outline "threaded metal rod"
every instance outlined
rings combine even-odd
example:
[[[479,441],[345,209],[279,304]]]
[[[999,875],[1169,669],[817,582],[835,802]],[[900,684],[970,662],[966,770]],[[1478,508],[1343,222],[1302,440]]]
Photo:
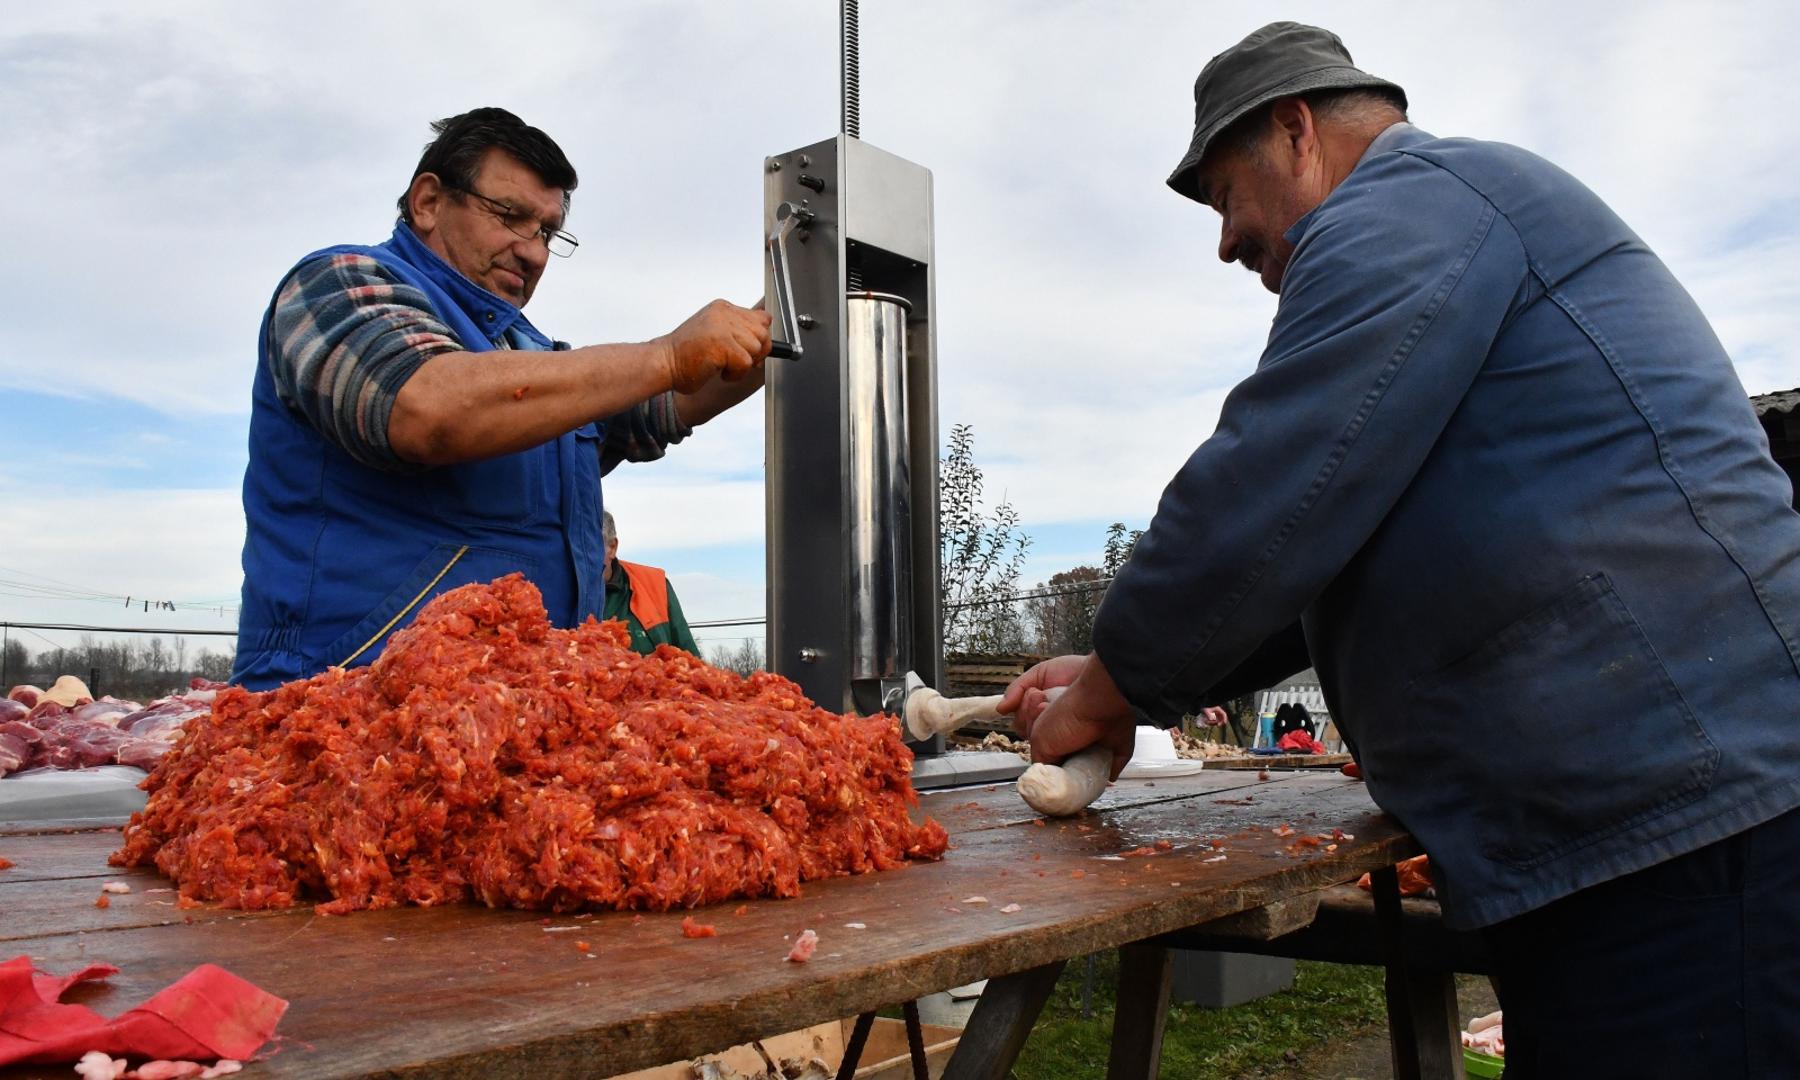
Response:
[[[840,0],[841,32],[841,58],[843,133],[860,139],[860,86],[859,51],[858,0]]]

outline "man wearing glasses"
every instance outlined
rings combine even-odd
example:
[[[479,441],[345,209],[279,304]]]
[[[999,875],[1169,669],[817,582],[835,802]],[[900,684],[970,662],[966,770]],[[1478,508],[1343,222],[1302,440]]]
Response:
[[[520,571],[540,589],[553,623],[571,626],[604,609],[601,476],[621,461],[648,461],[757,389],[771,340],[767,314],[714,300],[671,332],[650,342],[569,347],[540,333],[522,314],[552,256],[572,256],[578,241],[563,228],[577,173],[552,139],[504,109],[482,108],[438,122],[404,196],[394,234],[378,246],[336,246],[308,255],[282,280],[261,325],[244,496],[247,529],[235,682],[258,690],[333,667],[367,663],[429,598],[454,587]]]

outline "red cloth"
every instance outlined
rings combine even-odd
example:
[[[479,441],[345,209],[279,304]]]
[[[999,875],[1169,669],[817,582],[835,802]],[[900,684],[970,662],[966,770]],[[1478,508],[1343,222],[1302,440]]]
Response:
[[[59,1004],[58,998],[77,982],[108,977],[119,969],[98,963],[61,978],[35,971],[27,955],[0,963],[0,1066],[18,1063],[54,1064],[78,1061],[85,1052],[96,1050],[123,1057],[209,1061],[225,1058],[241,1060],[251,1057],[273,1033],[289,1003],[214,965],[201,965],[143,1003],[109,1020],[82,1005]]]
[[[1314,754],[1325,752],[1325,746],[1304,730],[1294,730],[1283,736],[1276,745],[1278,749],[1291,752]]]

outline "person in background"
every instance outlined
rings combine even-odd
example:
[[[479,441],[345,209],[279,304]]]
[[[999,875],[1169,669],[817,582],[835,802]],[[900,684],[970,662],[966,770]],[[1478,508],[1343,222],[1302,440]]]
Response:
[[[630,631],[632,648],[647,656],[660,644],[670,644],[699,657],[701,653],[692,635],[672,585],[663,569],[617,559],[618,539],[613,515],[608,511],[603,513],[605,576],[607,594],[604,618],[623,621]]]

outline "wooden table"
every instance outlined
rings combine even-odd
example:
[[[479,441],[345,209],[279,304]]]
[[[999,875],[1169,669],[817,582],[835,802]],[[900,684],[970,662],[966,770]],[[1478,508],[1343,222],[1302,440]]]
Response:
[[[1310,893],[1417,853],[1412,839],[1373,807],[1361,784],[1334,774],[1221,772],[1116,784],[1083,819],[1037,820],[1009,785],[929,793],[921,807],[948,827],[954,847],[941,862],[806,885],[801,899],[752,901],[739,916],[729,904],[695,912],[718,936],[689,940],[678,929],[684,913],[554,916],[462,906],[317,917],[308,909],[249,914],[210,907],[183,912],[157,875],[106,867],[117,832],[73,831],[0,836],[0,854],[16,863],[0,880],[0,959],[27,952],[39,967],[59,973],[96,960],[118,965],[122,973],[70,996],[109,1015],[135,1004],[201,962],[215,962],[292,1002],[271,1050],[246,1076],[603,1076],[719,1050],[750,1039],[856,1014],[987,977],[991,983],[949,1068],[954,1076],[1005,1076],[1063,962]],[[819,949],[806,965],[785,962],[792,937],[807,927],[819,933]],[[92,906],[102,880],[131,884],[105,911]],[[64,1067],[0,1070],[0,1079],[69,1075]],[[1299,841],[1337,828],[1355,838],[1306,846]],[[1173,847],[1146,857],[1123,854],[1160,841]]]

